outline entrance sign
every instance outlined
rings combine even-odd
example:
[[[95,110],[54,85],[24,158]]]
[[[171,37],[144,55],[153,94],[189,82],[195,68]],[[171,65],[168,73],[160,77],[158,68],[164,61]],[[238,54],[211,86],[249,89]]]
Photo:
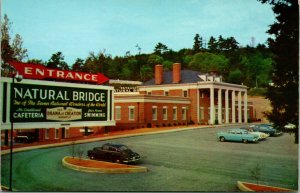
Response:
[[[69,125],[70,127],[89,126],[108,126],[115,125],[115,121],[113,119],[113,87],[107,86],[80,84],[56,82],[51,81],[24,80],[20,83],[16,83],[12,84],[12,78],[1,78],[1,99],[7,103],[1,102],[1,128],[5,129],[9,129],[12,120],[16,129],[29,128],[53,128],[60,127],[63,125]]]
[[[54,69],[48,68],[42,65],[38,64],[23,63],[21,62],[16,61],[13,61],[9,62],[24,78],[29,79],[48,79],[67,80],[85,82],[91,82],[99,84],[103,84],[109,80],[107,77],[100,73],[94,74],[82,72],[69,71],[65,70]]]

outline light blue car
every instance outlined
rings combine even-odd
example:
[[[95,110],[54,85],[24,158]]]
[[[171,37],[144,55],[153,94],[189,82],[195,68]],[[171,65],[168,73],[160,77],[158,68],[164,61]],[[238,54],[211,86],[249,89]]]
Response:
[[[228,141],[236,141],[245,143],[250,142],[258,142],[259,136],[256,134],[252,134],[247,131],[248,130],[242,129],[231,129],[228,131],[222,131],[217,133],[217,137],[221,142]]]

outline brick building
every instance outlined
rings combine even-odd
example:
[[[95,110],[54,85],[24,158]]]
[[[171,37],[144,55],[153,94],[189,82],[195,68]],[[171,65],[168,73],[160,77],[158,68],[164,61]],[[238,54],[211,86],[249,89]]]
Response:
[[[253,108],[251,103],[247,99],[247,87],[243,85],[231,84],[223,82],[221,77],[214,73],[208,74],[203,74],[199,72],[190,70],[181,70],[181,65],[174,62],[172,71],[163,72],[163,65],[156,65],[155,68],[154,78],[146,82],[142,85],[138,87],[138,92],[126,93],[115,93],[115,115],[116,125],[115,129],[143,127],[164,126],[191,124],[217,124],[240,123],[247,123],[249,119],[253,119]]]

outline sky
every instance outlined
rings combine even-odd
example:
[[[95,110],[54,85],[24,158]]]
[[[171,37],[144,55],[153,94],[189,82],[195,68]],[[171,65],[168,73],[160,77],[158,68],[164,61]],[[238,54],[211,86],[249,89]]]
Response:
[[[10,35],[20,34],[24,42],[22,46],[28,50],[28,59],[40,59],[47,62],[55,52],[61,51],[65,57],[65,61],[71,66],[77,58],[86,59],[90,52],[98,53],[103,52],[115,56],[124,56],[128,50],[133,55],[138,54],[137,44],[140,48],[142,53],[151,53],[158,42],[165,44],[170,49],[177,51],[183,48],[193,48],[195,34],[200,34],[207,42],[212,35],[216,38],[221,35],[225,38],[233,36],[243,46],[250,45],[252,36],[255,40],[255,44],[264,43],[270,36],[266,32],[271,24],[276,20],[270,4],[262,4],[256,0],[2,0],[2,6],[1,15],[7,14],[9,19],[12,23]]]

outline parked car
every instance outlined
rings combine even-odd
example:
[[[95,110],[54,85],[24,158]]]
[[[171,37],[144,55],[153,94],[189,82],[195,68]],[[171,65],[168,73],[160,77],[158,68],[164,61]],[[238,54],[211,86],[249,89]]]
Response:
[[[38,140],[35,133],[33,132],[18,132],[16,137],[14,137],[15,142],[18,143],[31,143],[37,141],[38,141]]]
[[[217,133],[217,137],[221,142],[228,141],[237,141],[245,143],[250,142],[257,142],[259,138],[260,137],[256,134],[252,134],[247,131],[248,130],[242,129],[232,129],[228,131],[222,131]]]
[[[101,147],[96,147],[91,150],[90,149],[87,153],[87,156],[91,159],[106,161],[112,162],[123,163],[133,163],[137,162],[141,158],[139,154],[135,152],[134,152],[125,145],[121,144],[111,143],[105,143],[107,144],[103,144]]]
[[[256,131],[254,131],[252,127],[244,127],[246,128],[241,128],[247,130],[249,133],[258,135],[259,139],[260,140],[264,140],[270,136],[270,134],[262,132]]]
[[[296,128],[296,125],[292,124],[293,123],[289,123],[283,127],[287,130],[292,130]]]
[[[253,131],[263,132],[269,134],[271,136],[278,136],[282,134],[283,133],[275,129],[269,124],[258,124],[260,125],[255,125],[251,128],[253,128]]]

